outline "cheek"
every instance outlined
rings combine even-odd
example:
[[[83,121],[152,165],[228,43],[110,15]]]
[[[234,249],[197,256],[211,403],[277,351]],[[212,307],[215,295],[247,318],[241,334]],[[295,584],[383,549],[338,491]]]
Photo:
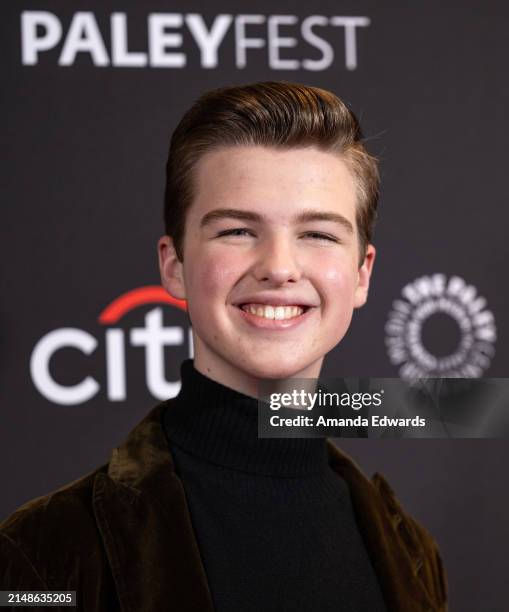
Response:
[[[201,257],[196,258],[192,266],[193,274],[189,281],[191,289],[190,294],[202,302],[205,297],[209,304],[212,297],[222,298],[225,302],[239,275],[239,274],[232,257],[208,257],[205,252]]]
[[[325,326],[323,330],[327,347],[326,352],[333,349],[342,339],[347,331],[352,318],[354,307],[354,298],[356,275],[356,270],[351,266],[342,265],[335,261],[321,267],[320,285],[323,289],[323,313]]]
[[[324,288],[325,297],[327,302],[331,302],[334,304],[344,304],[353,300],[353,295],[355,290],[356,272],[350,266],[346,266],[342,263],[337,261],[329,261],[320,266],[320,271],[321,284]]]

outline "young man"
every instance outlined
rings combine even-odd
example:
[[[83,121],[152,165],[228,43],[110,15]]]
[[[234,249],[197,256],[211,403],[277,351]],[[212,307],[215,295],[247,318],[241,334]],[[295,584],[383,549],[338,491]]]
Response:
[[[158,242],[162,284],[173,297],[186,300],[193,333],[195,358],[181,364],[182,387],[178,396],[156,407],[131,433],[103,468],[52,494],[24,505],[1,526],[0,555],[4,589],[76,590],[80,610],[185,611],[317,610],[326,611],[446,611],[446,583],[436,544],[423,528],[404,512],[380,474],[369,481],[350,458],[323,439],[262,439],[257,436],[257,389],[260,379],[318,378],[324,356],[340,342],[348,329],[354,310],[366,302],[375,253],[371,238],[380,184],[376,160],[365,151],[357,119],[337,97],[326,90],[287,83],[270,82],[216,90],[203,95],[188,111],[173,134],[168,161],[165,206],[166,234]]]

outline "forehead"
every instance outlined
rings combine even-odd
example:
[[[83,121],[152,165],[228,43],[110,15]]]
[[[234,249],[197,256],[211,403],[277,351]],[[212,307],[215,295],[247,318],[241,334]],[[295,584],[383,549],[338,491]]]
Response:
[[[218,149],[207,153],[196,164],[194,175],[194,198],[188,216],[196,218],[217,207],[231,207],[255,210],[274,222],[286,221],[301,209],[314,209],[340,213],[355,223],[355,205],[356,193],[354,179],[346,164],[340,156],[311,147],[286,149],[278,149],[259,146],[238,146]]]

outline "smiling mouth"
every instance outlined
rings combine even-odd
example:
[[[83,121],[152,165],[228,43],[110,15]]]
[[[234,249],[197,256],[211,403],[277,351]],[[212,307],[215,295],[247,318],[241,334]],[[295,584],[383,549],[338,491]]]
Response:
[[[282,320],[295,318],[300,316],[306,312],[311,307],[307,306],[299,305],[284,306],[260,304],[243,304],[238,306],[242,310],[258,317],[273,320]]]

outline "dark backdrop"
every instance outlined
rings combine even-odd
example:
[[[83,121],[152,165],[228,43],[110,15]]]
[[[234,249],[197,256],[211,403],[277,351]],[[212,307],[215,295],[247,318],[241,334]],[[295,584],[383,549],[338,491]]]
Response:
[[[455,276],[471,288],[458,296],[478,351],[461,354],[458,368],[468,367],[474,376],[506,377],[509,350],[507,339],[509,292],[506,284],[507,230],[507,78],[509,10],[504,2],[377,2],[373,1],[259,2],[248,11],[232,0],[151,2],[2,2],[1,25],[3,149],[1,242],[3,271],[0,313],[1,352],[0,515],[4,518],[22,502],[60,486],[107,460],[108,453],[171,386],[151,387],[145,374],[145,347],[133,345],[130,332],[145,325],[149,312],[175,331],[177,344],[164,347],[165,381],[178,384],[180,360],[190,355],[186,314],[146,290],[133,294],[141,300],[125,314],[103,310],[129,291],[159,285],[155,242],[162,233],[164,170],[169,137],[182,113],[204,89],[259,80],[285,79],[328,88],[340,95],[360,117],[371,151],[381,158],[383,185],[375,244],[379,252],[368,306],[356,313],[347,338],[326,358],[325,376],[399,376],[412,360],[401,319],[388,326],[395,300],[413,305],[402,289],[420,278],[441,274],[447,288]],[[338,442],[369,472],[383,471],[407,509],[428,527],[440,544],[449,575],[452,611],[507,610],[506,549],[508,543],[506,469],[509,453],[503,440],[347,440]],[[466,332],[451,313],[438,312],[423,323],[420,346],[439,359],[454,353]],[[205,46],[203,33],[214,25],[220,44]],[[400,348],[399,357],[387,353],[390,337]],[[423,375],[458,375],[443,368]],[[244,52],[247,38],[261,41]],[[123,53],[123,42],[134,56]]]

